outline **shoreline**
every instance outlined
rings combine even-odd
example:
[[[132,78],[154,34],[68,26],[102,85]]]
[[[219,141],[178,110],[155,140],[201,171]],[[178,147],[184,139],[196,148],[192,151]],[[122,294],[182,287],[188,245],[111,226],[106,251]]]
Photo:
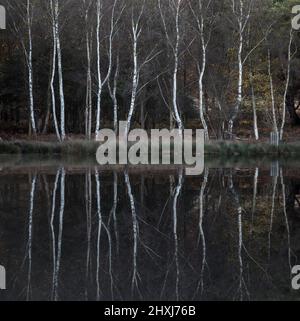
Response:
[[[95,141],[80,140],[70,140],[60,143],[61,142],[38,141],[30,140],[0,141],[0,155],[10,154],[17,155],[32,155],[65,156],[86,157],[95,156],[99,143]],[[300,156],[300,143],[282,143],[277,146],[262,142],[247,142],[215,141],[211,141],[205,144],[205,155],[209,156],[232,157],[261,157],[265,156],[274,157],[291,157]]]

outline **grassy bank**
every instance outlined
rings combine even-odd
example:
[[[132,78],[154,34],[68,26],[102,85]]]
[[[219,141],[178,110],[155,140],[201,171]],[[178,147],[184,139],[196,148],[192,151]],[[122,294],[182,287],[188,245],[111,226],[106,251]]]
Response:
[[[0,154],[11,154],[32,155],[37,154],[41,155],[54,156],[87,157],[94,157],[99,144],[93,141],[78,140],[68,141],[62,143],[54,142],[28,141],[0,141]],[[276,146],[265,143],[226,142],[222,141],[213,141],[205,145],[205,154],[209,156],[228,157],[260,157],[264,156],[273,157],[296,157],[300,156],[300,143],[287,143]]]

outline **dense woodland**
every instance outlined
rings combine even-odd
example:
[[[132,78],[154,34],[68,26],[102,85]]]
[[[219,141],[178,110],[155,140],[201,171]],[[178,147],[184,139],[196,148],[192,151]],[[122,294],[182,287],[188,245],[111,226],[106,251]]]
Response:
[[[20,135],[43,137],[47,135],[61,141],[73,136],[94,139],[102,128],[111,128],[117,131],[117,121],[127,119],[127,130],[134,128],[205,128],[207,139],[242,139],[259,140],[269,138],[272,131],[277,134],[280,140],[287,140],[291,137],[297,138],[297,128],[300,124],[300,115],[297,111],[300,105],[300,53],[297,49],[300,42],[300,33],[291,29],[292,6],[300,3],[292,0],[4,0],[0,2],[7,10],[7,30],[0,30],[0,136],[4,139],[11,139]]]

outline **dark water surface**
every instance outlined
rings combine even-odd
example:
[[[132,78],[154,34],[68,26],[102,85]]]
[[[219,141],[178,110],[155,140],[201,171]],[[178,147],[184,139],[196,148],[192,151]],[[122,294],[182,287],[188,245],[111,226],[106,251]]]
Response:
[[[208,164],[205,173],[198,177],[186,177],[181,169],[160,170],[147,168],[147,170],[102,170],[93,166],[78,166],[53,164],[45,166],[42,162],[17,166],[7,163],[0,170],[0,262],[7,270],[7,290],[0,292],[0,299],[5,300],[275,300],[296,300],[300,298],[300,292],[291,289],[291,268],[300,262],[300,165],[276,162],[244,166],[229,164],[225,167]]]

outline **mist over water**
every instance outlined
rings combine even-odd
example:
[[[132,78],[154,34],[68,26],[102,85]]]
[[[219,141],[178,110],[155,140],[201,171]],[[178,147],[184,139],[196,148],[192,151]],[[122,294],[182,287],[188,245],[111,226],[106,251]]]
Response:
[[[89,165],[76,167],[67,164],[46,166],[29,163],[24,167],[3,166],[0,175],[0,264],[5,266],[7,274],[7,290],[0,292],[0,300],[252,300],[297,299],[298,292],[291,289],[291,268],[299,262],[298,255],[300,248],[300,197],[300,167],[293,163],[293,167],[274,161],[257,167],[252,165],[239,167],[230,163],[224,168],[207,163],[205,172],[199,177],[186,176],[181,168],[166,171],[119,169],[104,171]]]

